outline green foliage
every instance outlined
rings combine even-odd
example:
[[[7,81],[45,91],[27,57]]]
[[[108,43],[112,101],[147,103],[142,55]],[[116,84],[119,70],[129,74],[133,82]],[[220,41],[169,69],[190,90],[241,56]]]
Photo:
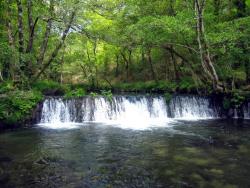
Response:
[[[5,81],[7,82],[0,83],[0,94],[3,94],[8,92],[14,90],[14,87],[13,82],[9,81]]]
[[[107,90],[102,90],[101,93],[101,95],[105,97],[109,102],[112,102],[112,99],[113,95],[111,91],[112,90],[105,91]]]
[[[234,91],[232,95],[231,102],[232,106],[236,108],[238,108],[242,105],[245,100],[245,96],[244,96],[237,91]]]
[[[41,92],[46,95],[55,94],[63,95],[69,91],[69,87],[66,85],[61,85],[60,83],[49,80],[43,80],[41,81],[35,82],[32,86],[33,89],[38,91]]]
[[[6,93],[0,97],[0,120],[7,124],[19,124],[26,120],[29,116],[30,116],[33,109],[37,104],[43,98],[40,92],[36,91],[26,91],[17,90],[13,91],[10,91]]]
[[[231,108],[237,108],[241,107],[241,106],[244,102],[246,98],[243,94],[238,91],[234,91],[228,98],[228,96],[223,98],[223,107],[226,111],[227,110]]]
[[[158,82],[152,81],[146,81],[148,82],[143,82],[125,83],[120,83],[115,85],[114,88],[115,89],[127,92],[165,92],[163,91],[173,92],[176,90],[177,86],[178,85],[174,82],[164,81],[156,81]]]
[[[86,96],[86,91],[82,88],[78,88],[71,90],[67,92],[64,96],[64,98],[68,99],[71,98],[78,97],[82,97]]]
[[[188,77],[184,77],[184,79],[183,77],[179,84],[179,88],[181,91],[185,91],[189,92],[195,90],[196,88],[194,81],[193,82],[192,78]]]
[[[33,47],[29,53],[26,48],[23,52],[19,52],[18,28],[17,5],[15,1],[1,1],[0,22],[0,81],[13,80],[15,87],[20,88],[28,88],[30,80],[41,70],[45,68],[40,78],[48,80],[34,83],[32,87],[46,95],[63,95],[81,86],[77,86],[70,89],[67,85],[61,86],[58,81],[62,81],[66,84],[81,83],[86,91],[95,90],[108,90],[113,89],[132,92],[192,92],[198,90],[203,90],[211,93],[212,83],[211,78],[206,74],[199,57],[199,46],[197,42],[195,11],[193,1],[131,0],[115,0],[79,1],[66,0],[54,2],[55,7],[50,7],[50,1],[36,1],[36,6],[32,6],[32,18],[34,23],[36,17],[46,18],[51,17],[53,27],[50,31],[47,47],[44,56],[44,61],[40,64],[36,63],[41,54],[41,45],[45,41],[46,23],[38,21],[34,33]],[[208,49],[220,81],[225,86],[227,90],[231,90],[232,82],[237,89],[250,84],[250,63],[249,59],[250,53],[249,47],[250,33],[250,0],[242,1],[242,8],[234,1],[223,1],[218,4],[213,1],[209,1],[205,4],[204,19],[205,33]],[[77,32],[69,32],[58,54],[53,53],[62,36],[60,35],[65,29],[72,11],[78,6],[71,28]],[[25,11],[22,15],[23,23],[24,47],[28,47],[30,32],[28,22],[28,15]],[[25,1],[21,4],[23,10],[29,10]],[[7,92],[9,87],[3,87],[1,92]],[[46,62],[51,58],[54,60],[47,66]],[[11,41],[11,33],[15,40]],[[12,26],[8,28],[9,20]],[[59,23],[57,18],[62,18]]]
[[[98,93],[94,92],[91,92],[89,95],[94,98],[98,96]]]

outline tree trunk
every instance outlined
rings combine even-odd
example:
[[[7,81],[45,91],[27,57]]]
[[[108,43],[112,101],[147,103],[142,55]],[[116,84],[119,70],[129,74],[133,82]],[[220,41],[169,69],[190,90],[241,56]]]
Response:
[[[150,68],[151,74],[151,78],[156,81],[157,81],[157,80],[154,69],[152,61],[151,53],[151,49],[148,49],[147,52],[148,61]]]
[[[11,7],[11,2],[12,1],[8,0],[7,11],[7,17],[6,22],[8,38],[8,42],[11,49],[14,51],[15,47],[15,44],[13,32],[13,28],[11,20],[11,10],[10,5]],[[15,69],[16,65],[15,66],[15,61],[10,60],[9,63],[9,67],[8,67],[10,74],[10,76],[14,82],[15,79],[15,71],[16,73]]]
[[[73,22],[76,14],[76,10],[74,10],[71,15],[70,18],[69,22],[66,27],[64,31],[63,32],[61,39],[61,40],[52,53],[49,59],[48,60],[43,66],[36,76],[35,76],[33,81],[35,81],[40,77],[53,61],[58,54],[59,51],[63,45],[68,33]]]
[[[167,46],[163,46],[163,48],[167,50],[171,55],[171,52],[174,56],[179,57],[182,61],[182,62],[186,63],[189,68],[192,75],[194,81],[197,87],[197,92],[198,90],[198,83],[200,83],[201,85],[203,78],[204,80],[204,75],[200,75],[194,70],[196,70],[191,61],[190,61],[185,57],[179,53],[174,49],[174,47],[170,46],[172,47]],[[187,48],[192,55],[193,51],[191,49]],[[168,68],[168,73],[170,76],[170,71]],[[166,63],[168,63],[167,60]]]
[[[23,10],[21,2],[21,0],[16,0],[18,11],[18,26],[19,42],[19,52],[22,53],[24,52],[24,35],[23,31],[24,33],[23,28]]]
[[[97,61],[97,45],[98,41],[96,40],[94,40],[93,50],[94,56],[94,61],[95,75],[95,81],[96,83],[95,84],[97,88],[99,84],[98,81],[98,66],[96,65]]]
[[[60,83],[62,86],[63,82],[63,70],[64,58],[65,50],[65,46],[63,49],[63,52],[60,65]]]
[[[12,1],[8,0],[7,15],[7,24],[6,22],[7,26],[8,37],[9,45],[12,47],[14,47],[14,42],[13,29],[11,21],[11,10],[10,6],[11,2]]]
[[[3,81],[2,70],[0,68],[0,82]]]
[[[116,66],[115,73],[115,77],[118,77],[119,73],[119,55],[116,55]]]
[[[171,58],[174,69],[175,75],[175,80],[177,81],[181,80],[180,79],[179,73],[177,69],[177,65],[175,56],[173,52],[173,48],[171,45],[170,50]]]
[[[40,67],[43,62],[44,58],[48,43],[49,38],[52,25],[52,20],[54,9],[54,0],[50,0],[50,6],[49,10],[51,15],[50,16],[52,17],[48,18],[45,32],[43,41],[40,49],[40,53],[38,58],[37,61],[37,63]]]
[[[129,76],[129,61],[126,57],[125,53],[121,52],[121,56],[122,56],[125,62],[126,76],[126,82],[128,82]]]
[[[91,59],[88,47],[87,46],[86,50],[88,61],[88,65],[87,63],[88,67],[89,71],[88,71],[90,74],[91,81],[91,85],[94,89],[95,85],[95,79],[94,75],[93,71],[94,73],[93,68],[93,61],[92,63]]]
[[[217,74],[210,56],[210,53],[208,48],[208,44],[206,40],[205,33],[203,17],[204,9],[206,0],[195,0],[195,11],[196,15],[197,33],[197,39],[199,46],[200,57],[202,66],[205,72],[209,77],[212,80],[214,89],[217,90],[222,90],[222,88],[220,85],[219,79]]]
[[[132,50],[130,49],[128,50],[129,54],[127,68],[127,82],[129,79],[129,73],[132,78],[132,71],[129,69],[131,69],[132,61]]]
[[[32,0],[27,0],[27,11],[28,17],[29,33],[29,38],[26,50],[26,53],[30,53],[32,51],[34,38],[35,28],[35,27],[37,23],[39,18],[37,17],[34,23],[33,19],[32,14],[32,9],[33,3],[32,5]]]

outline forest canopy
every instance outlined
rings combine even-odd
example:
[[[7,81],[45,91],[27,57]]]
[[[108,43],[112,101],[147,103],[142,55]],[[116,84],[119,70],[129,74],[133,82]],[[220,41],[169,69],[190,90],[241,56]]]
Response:
[[[96,87],[107,85],[111,87],[123,83],[163,83],[175,89],[179,89],[193,87],[197,89],[202,88],[211,88],[216,91],[222,91],[249,88],[250,80],[250,0],[62,0],[2,0],[0,6],[0,78],[1,82],[11,81],[15,84],[27,87],[41,80],[49,80],[65,84],[82,83]]]

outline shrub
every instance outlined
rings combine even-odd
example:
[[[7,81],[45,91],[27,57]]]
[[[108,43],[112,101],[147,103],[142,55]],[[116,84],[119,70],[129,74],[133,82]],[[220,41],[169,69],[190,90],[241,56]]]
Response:
[[[15,124],[24,122],[31,113],[33,109],[37,104],[43,98],[41,93],[37,91],[24,91],[17,90],[6,93],[0,97],[0,120],[7,124]]]
[[[49,80],[41,80],[43,81],[34,82],[36,83],[32,84],[32,88],[36,90],[41,92],[46,95],[63,95],[69,91],[69,87],[66,85],[61,85],[60,83]]]
[[[82,88],[78,88],[71,90],[67,92],[64,96],[64,97],[68,99],[69,98],[79,97],[83,97],[86,96],[86,91]]]
[[[1,94],[14,90],[14,87],[13,82],[9,81],[7,81],[0,84],[0,94]]]
[[[180,81],[179,86],[179,88],[181,91],[185,91],[189,92],[193,90],[195,90],[196,87],[194,81],[191,79],[193,78],[185,77]]]
[[[156,88],[161,91],[171,92],[175,92],[175,91],[177,87],[176,83],[175,82],[165,81],[159,81],[157,84]]]
[[[238,92],[239,91],[235,91],[230,95],[232,96],[224,97],[223,102],[223,107],[226,111],[227,110],[231,108],[238,108],[243,104],[246,99],[246,97]]]
[[[98,95],[99,94],[95,92],[91,92],[90,95],[92,97],[97,97]]]
[[[104,91],[106,90],[102,90],[101,92],[101,96],[102,95],[106,98],[107,98],[110,103],[112,100],[113,95],[111,91],[112,90]]]
[[[125,91],[145,92],[151,92],[162,91],[173,92],[175,91],[177,87],[176,83],[167,81],[157,81],[159,82],[153,81],[146,81],[148,82],[143,82],[125,83],[120,83],[115,85],[115,89]]]
[[[238,92],[236,91],[234,91],[232,95],[231,102],[232,106],[236,108],[238,108],[242,105],[245,100],[245,97]]]

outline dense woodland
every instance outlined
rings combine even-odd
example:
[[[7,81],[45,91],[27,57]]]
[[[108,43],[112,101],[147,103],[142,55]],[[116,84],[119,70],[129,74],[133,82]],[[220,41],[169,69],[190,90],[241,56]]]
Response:
[[[85,94],[83,88],[78,88],[72,93],[76,84],[93,89],[114,89],[131,91],[144,90],[170,92],[221,92],[226,93],[234,91],[248,91],[250,86],[250,0],[0,0],[0,78],[2,95],[14,96],[9,103],[16,104],[23,95],[32,99],[32,107],[41,96],[33,91],[46,90],[47,87],[56,88],[61,88],[70,96],[75,94],[79,96]],[[0,117],[4,118],[13,112],[1,113]],[[8,106],[6,99],[1,108],[5,110]],[[13,102],[14,97],[19,98]]]

